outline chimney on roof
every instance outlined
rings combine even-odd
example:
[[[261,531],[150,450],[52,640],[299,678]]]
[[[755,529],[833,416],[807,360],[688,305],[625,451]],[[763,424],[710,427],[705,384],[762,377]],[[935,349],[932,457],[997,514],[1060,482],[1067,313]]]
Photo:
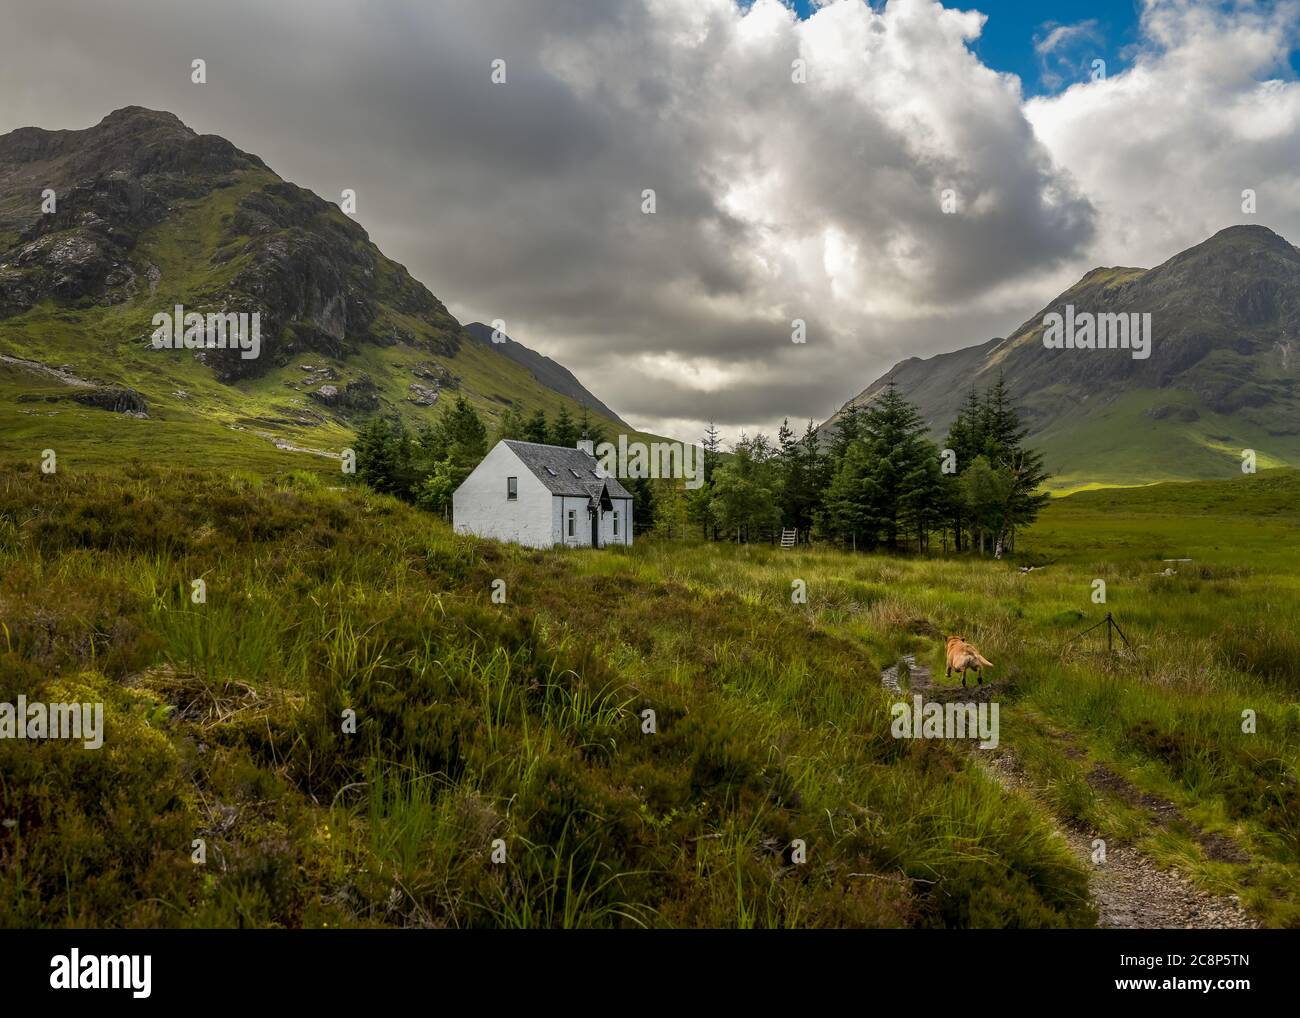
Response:
[[[594,457],[594,445],[588,436],[588,432],[584,430],[580,439],[576,444],[576,448],[583,451],[588,455]]]

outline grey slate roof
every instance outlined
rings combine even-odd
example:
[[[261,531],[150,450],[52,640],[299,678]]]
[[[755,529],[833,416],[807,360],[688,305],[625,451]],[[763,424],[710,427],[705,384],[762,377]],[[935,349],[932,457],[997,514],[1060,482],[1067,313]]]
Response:
[[[607,486],[611,498],[632,498],[630,494],[614,476],[597,477],[591,472],[600,470],[598,460],[581,449],[554,446],[515,440],[503,440],[510,449],[553,494],[591,498],[598,497],[603,486]],[[575,470],[580,477],[572,476]]]

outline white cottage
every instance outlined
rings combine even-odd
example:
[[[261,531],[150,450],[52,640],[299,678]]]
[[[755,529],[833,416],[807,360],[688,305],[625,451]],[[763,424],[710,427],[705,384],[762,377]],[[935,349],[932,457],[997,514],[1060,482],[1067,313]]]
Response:
[[[500,440],[452,495],[454,530],[538,548],[558,545],[600,547],[612,544],[632,545],[633,497],[615,478],[604,474],[594,456],[582,448],[569,448],[512,440]]]

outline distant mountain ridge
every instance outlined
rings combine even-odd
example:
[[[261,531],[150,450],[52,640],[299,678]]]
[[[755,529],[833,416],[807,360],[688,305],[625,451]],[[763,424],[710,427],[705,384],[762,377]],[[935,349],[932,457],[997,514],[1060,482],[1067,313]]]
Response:
[[[464,327],[466,333],[489,348],[527,368],[541,384],[584,405],[613,420],[625,424],[617,414],[595,396],[563,365],[523,345],[511,337],[503,335],[502,342],[493,342],[494,328],[483,323],[473,322]]]
[[[1263,226],[1233,226],[1152,269],[1124,267],[1096,268],[1005,337],[929,358],[903,360],[848,403],[868,402],[891,381],[920,408],[936,439],[941,440],[972,384],[983,390],[1001,371],[1026,416],[1031,442],[1043,450],[1060,487],[1222,477],[1240,471],[1243,449],[1255,450],[1260,468],[1300,463],[1300,250]],[[1044,318],[1049,312],[1064,313],[1066,305],[1092,313],[1151,313],[1153,333],[1151,357],[1141,361],[1125,350],[1052,350],[1043,345]]]

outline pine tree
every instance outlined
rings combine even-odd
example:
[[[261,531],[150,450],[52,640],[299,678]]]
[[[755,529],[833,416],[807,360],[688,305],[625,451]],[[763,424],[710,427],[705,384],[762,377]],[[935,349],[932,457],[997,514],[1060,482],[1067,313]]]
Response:
[[[432,426],[422,429],[419,438],[421,468],[402,489],[421,507],[437,512],[446,512],[453,493],[488,452],[488,432],[477,412],[461,394],[453,405],[446,407]]]
[[[397,491],[399,467],[398,449],[389,423],[378,417],[370,419],[358,434],[356,442],[356,478],[376,491],[391,494]]]
[[[929,485],[929,466],[938,463],[932,446],[925,437],[926,428],[917,408],[900,394],[895,383],[891,381],[880,396],[868,408],[864,417],[864,444],[869,454],[869,463],[863,486],[869,545],[879,541],[892,550],[896,545],[898,536],[907,526],[906,515]]]
[[[963,533],[969,528],[999,558],[1007,542],[1013,543],[1016,531],[1032,522],[1050,497],[1039,489],[1050,475],[1045,469],[1041,455],[1025,446],[1028,428],[1021,421],[1003,376],[1001,372],[981,398],[973,387],[949,431],[946,444],[956,455],[961,485],[948,484],[947,517],[956,537],[956,550],[963,550]],[[966,472],[981,456],[989,470],[998,475],[997,483],[1009,485],[1006,504],[998,517],[999,524],[991,529],[987,514],[978,519],[971,517],[970,501],[965,493],[969,485],[964,483]],[[991,483],[982,473],[980,482],[985,493],[991,489]]]
[[[685,497],[688,519],[701,527],[702,535],[705,539],[718,539],[718,521],[713,509],[714,475],[721,459],[721,444],[718,430],[710,420],[701,441],[701,458],[704,483],[698,488],[688,491]]]
[[[526,423],[517,408],[510,406],[501,416],[496,433],[496,440],[525,440]]]
[[[946,518],[954,533],[955,551],[960,552],[963,547],[963,537],[966,526],[965,500],[961,493],[957,479],[983,451],[981,401],[973,384],[966,400],[950,427],[945,446],[954,452],[956,473],[948,475],[945,503],[947,509]]]
[[[444,411],[444,429],[452,455],[459,459],[472,460],[474,465],[486,455],[488,446],[488,435],[487,430],[477,412],[464,396],[458,396],[454,405],[448,410]]]
[[[957,473],[964,471],[983,450],[982,404],[973,384],[966,400],[950,427],[946,447],[953,450],[956,456]]]
[[[942,514],[946,529],[951,531],[954,537],[953,551],[960,553],[963,546],[963,537],[966,521],[963,500],[960,489],[960,473],[955,471],[943,475],[944,490],[941,502]],[[953,450],[953,437],[950,429],[947,448]],[[962,462],[958,458],[957,463]]]
[[[1027,434],[1027,428],[1022,427],[1006,386],[1003,374],[999,372],[998,378],[986,392],[980,408],[980,451],[994,463],[1004,456],[1021,446]]]
[[[900,520],[911,537],[915,539],[917,552],[925,552],[928,547],[930,533],[936,529],[942,529],[947,507],[948,486],[941,470],[941,462],[938,448],[926,438],[921,440],[922,455],[915,469],[909,474],[908,482],[900,496]]]
[[[549,433],[551,444],[568,448],[574,448],[581,433],[566,407],[561,406],[554,423]]]
[[[802,460],[805,480],[805,496],[800,518],[806,531],[810,531],[821,507],[823,493],[829,481],[829,463],[827,457],[822,454],[819,430],[810,418],[800,442],[799,454]]]
[[[994,468],[986,457],[981,455],[963,472],[961,482],[967,512],[973,528],[980,553],[984,553],[990,543],[1000,548],[1001,538],[1006,529],[1013,484],[1009,472]]]
[[[782,526],[798,526],[797,520],[802,500],[805,481],[803,474],[803,463],[799,453],[798,441],[786,418],[778,430],[777,438],[779,471],[778,505],[780,509]]]
[[[825,492],[822,511],[819,517],[819,528],[826,536],[854,547],[870,545],[867,536],[868,525],[863,485],[871,462],[866,447],[859,441],[847,446],[841,458],[837,472]]]
[[[777,444],[778,454],[784,458],[793,452],[796,444],[796,438],[794,433],[789,426],[789,420],[787,416],[778,429],[777,440]]]
[[[994,555],[1000,558],[1006,541],[1013,542],[1017,530],[1032,523],[1051,497],[1041,489],[1050,474],[1045,468],[1041,454],[1024,446],[1029,429],[1022,423],[1001,373],[986,394],[981,413],[984,453],[993,467],[1007,475],[1010,485],[1003,528],[995,537]]]
[[[821,503],[822,492],[826,485],[824,457],[820,453],[817,429],[810,419],[802,437],[797,437],[790,427],[787,419],[778,431],[779,499],[782,526],[789,526],[807,535],[813,526]]]
[[[636,477],[628,480],[625,485],[633,497],[633,518],[636,531],[647,531],[655,527],[656,519],[656,497],[653,485],[650,479],[642,477]]]
[[[607,441],[606,432],[601,424],[592,419],[589,409],[584,404],[578,422],[578,437],[586,439],[592,443],[593,450]]]
[[[524,437],[526,441],[542,444],[547,444],[549,439],[549,432],[547,420],[544,410],[538,409],[527,421],[524,431]]]
[[[863,434],[866,409],[860,404],[848,404],[841,410],[839,419],[830,435],[829,448],[829,455],[832,471],[837,472],[850,446],[861,439]]]
[[[718,432],[713,422],[709,421],[702,440],[702,455],[704,478],[706,484],[712,480],[713,473],[720,461],[721,453],[721,444]]]
[[[746,541],[756,538],[761,530],[777,526],[780,518],[780,510],[777,504],[777,478],[773,462],[775,455],[768,438],[760,434],[750,438],[742,437],[733,451],[733,459],[717,468],[712,484],[711,511],[717,522],[728,535],[736,533],[739,539]]]

